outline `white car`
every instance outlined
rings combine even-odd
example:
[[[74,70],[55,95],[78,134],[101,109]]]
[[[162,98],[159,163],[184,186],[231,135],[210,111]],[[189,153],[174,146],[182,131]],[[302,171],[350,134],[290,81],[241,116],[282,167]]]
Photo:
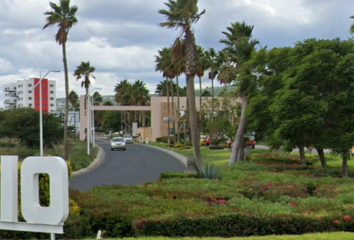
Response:
[[[123,138],[126,143],[133,143],[133,137],[130,135],[124,135],[124,137]]]
[[[114,137],[111,141],[110,143],[111,147],[111,149],[112,151],[117,149],[118,150],[120,149],[125,151],[126,149],[126,143],[122,137]]]

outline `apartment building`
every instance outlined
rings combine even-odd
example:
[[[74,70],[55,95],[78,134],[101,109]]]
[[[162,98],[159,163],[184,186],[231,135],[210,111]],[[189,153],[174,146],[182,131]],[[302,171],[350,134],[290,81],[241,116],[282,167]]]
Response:
[[[3,88],[4,93],[4,110],[9,109],[25,107],[30,107],[40,111],[40,87],[35,85],[40,81],[40,78],[31,78],[27,80],[20,80],[13,83],[5,84]],[[51,112],[57,110],[56,103],[56,83],[54,80],[42,79],[42,108],[44,112]]]

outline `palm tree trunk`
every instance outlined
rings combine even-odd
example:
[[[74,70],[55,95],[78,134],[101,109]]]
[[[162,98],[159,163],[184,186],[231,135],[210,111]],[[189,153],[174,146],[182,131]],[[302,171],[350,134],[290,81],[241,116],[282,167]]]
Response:
[[[170,137],[170,111],[169,96],[169,82],[168,78],[166,78],[166,82],[167,98],[167,113],[168,117],[167,126],[168,142],[168,144],[169,146],[171,142]]]
[[[177,85],[177,142],[180,143],[181,143],[180,134],[180,101],[179,84],[179,80],[177,75],[176,79]]]
[[[236,135],[234,141],[231,154],[229,161],[229,166],[236,162],[243,161],[244,159],[244,138],[246,126],[246,111],[248,103],[248,99],[246,97],[242,97],[241,101],[241,114],[239,123]]]
[[[212,87],[212,107],[211,105],[212,110],[211,119],[210,118],[211,122],[213,120],[214,112],[214,80],[212,77],[211,81]]]
[[[175,144],[176,140],[175,142],[176,138],[175,140],[175,115],[174,100],[174,92],[173,85],[173,81],[172,78],[170,83],[171,85],[171,94],[172,110],[172,121],[173,137],[174,135],[173,140],[173,144]]]
[[[68,139],[68,122],[69,102],[69,81],[68,70],[66,52],[66,44],[64,41],[62,45],[63,59],[64,68],[65,78],[65,97],[66,95],[65,108],[64,127],[64,158],[67,162],[69,160],[69,156]]]
[[[194,76],[187,76],[188,81],[187,90],[188,88],[189,109],[189,116],[192,140],[192,143],[194,152],[194,156],[196,160],[197,166],[198,166],[202,169],[204,169],[203,162],[202,162],[199,139],[200,139],[199,135],[198,126],[198,118],[196,110],[196,108],[194,82]]]

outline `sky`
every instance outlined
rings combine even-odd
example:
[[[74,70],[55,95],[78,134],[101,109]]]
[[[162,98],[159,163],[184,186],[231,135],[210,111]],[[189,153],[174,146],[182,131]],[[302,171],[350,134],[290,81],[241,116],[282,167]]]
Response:
[[[69,73],[69,91],[75,90],[79,95],[85,95],[85,89],[81,87],[81,80],[77,81],[73,74],[76,68],[83,62],[89,62],[96,69],[94,73],[96,78],[91,80],[91,92],[99,91],[103,95],[114,95],[114,87],[122,80],[126,79],[133,83],[137,80],[143,81],[150,93],[154,93],[157,85],[164,80],[161,73],[155,71],[155,57],[162,48],[171,46],[181,32],[175,29],[160,28],[159,24],[167,19],[158,13],[158,9],[166,9],[165,0],[71,0],[71,5],[76,5],[78,9],[77,15],[78,23],[70,30],[67,45],[67,54]],[[216,50],[221,50],[226,46],[219,41],[225,38],[223,33],[232,23],[245,21],[249,25],[254,25],[253,38],[259,40],[261,48],[266,46],[270,49],[276,47],[291,47],[297,42],[310,38],[325,39],[333,39],[339,37],[344,40],[350,38],[349,29],[354,20],[349,17],[354,15],[354,0],[200,0],[198,4],[200,12],[205,8],[206,12],[193,27],[196,38],[197,44],[206,49],[212,47]],[[62,49],[55,41],[55,35],[58,29],[56,25],[42,30],[46,22],[44,12],[51,11],[48,0],[0,0],[0,107],[3,107],[3,85],[30,78],[42,76],[50,70],[60,70],[59,73],[49,72],[48,78],[57,82],[57,98],[65,97],[64,76]],[[211,85],[206,73],[202,81],[203,88]],[[185,86],[185,77],[180,77],[181,86]],[[196,77],[196,88],[200,87]],[[59,5],[59,0],[51,1]]]

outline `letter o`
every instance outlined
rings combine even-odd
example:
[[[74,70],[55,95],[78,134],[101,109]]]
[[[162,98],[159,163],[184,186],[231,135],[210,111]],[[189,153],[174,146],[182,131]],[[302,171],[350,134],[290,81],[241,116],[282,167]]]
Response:
[[[68,168],[66,163],[61,157],[27,157],[23,162],[21,168],[21,199],[22,215],[28,223],[45,224],[50,224],[48,225],[64,223],[69,214],[69,201],[68,178]],[[50,180],[50,207],[41,207],[39,201],[39,174],[44,173],[49,174]]]

